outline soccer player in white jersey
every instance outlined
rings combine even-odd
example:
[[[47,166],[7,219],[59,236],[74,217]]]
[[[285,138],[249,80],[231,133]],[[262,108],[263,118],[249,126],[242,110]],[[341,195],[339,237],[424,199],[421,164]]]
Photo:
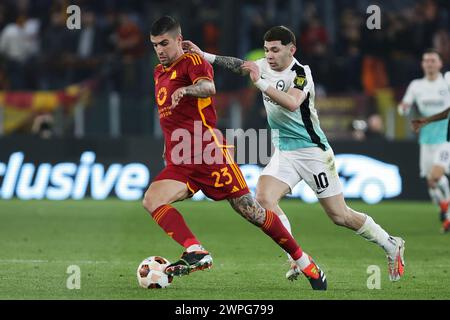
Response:
[[[293,32],[284,26],[277,26],[270,29],[264,36],[265,57],[255,62],[245,61],[232,57],[218,56],[203,52],[190,41],[184,41],[184,49],[193,51],[203,56],[212,64],[221,66],[240,74],[248,74],[255,85],[262,92],[269,125],[279,133],[272,139],[276,148],[270,162],[265,168],[257,184],[256,197],[262,206],[277,213],[287,229],[292,230],[289,221],[279,205],[279,200],[291,191],[302,179],[314,190],[324,210],[335,224],[354,230],[359,235],[383,248],[387,255],[390,281],[398,281],[404,272],[404,240],[398,237],[392,237],[369,216],[355,211],[347,206],[344,199],[340,182],[335,166],[334,154],[320,126],[314,103],[315,95],[313,78],[309,67],[301,64],[293,57],[296,50],[296,41]],[[290,280],[295,280],[302,272],[293,263],[285,276]]]
[[[443,231],[448,231],[450,223],[448,222],[446,217],[449,210],[450,191],[449,190],[449,181],[445,174],[449,174],[450,160],[450,142],[447,141],[447,131],[448,122],[445,118],[425,125],[421,128],[419,133],[420,155],[420,175],[427,179],[428,189],[432,201],[440,207],[440,219],[442,223]],[[442,61],[438,52],[433,49],[430,49],[424,52],[422,59],[422,68],[424,72],[424,78],[413,80],[408,87],[402,102],[398,105],[398,110],[401,115],[407,115],[415,102],[419,112],[422,117],[429,117],[444,112],[450,105],[450,82],[447,82],[440,71],[442,67]]]

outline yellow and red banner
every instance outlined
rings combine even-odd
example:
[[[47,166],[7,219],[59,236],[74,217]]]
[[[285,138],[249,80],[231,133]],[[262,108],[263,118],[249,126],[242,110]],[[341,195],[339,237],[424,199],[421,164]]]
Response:
[[[58,108],[62,108],[65,113],[69,113],[80,99],[87,99],[96,83],[92,79],[81,83],[69,86],[61,90],[49,91],[36,91],[32,92],[22,91],[0,91],[0,108],[3,108],[3,126],[4,134],[9,134],[21,128],[30,122],[36,114],[53,112]]]

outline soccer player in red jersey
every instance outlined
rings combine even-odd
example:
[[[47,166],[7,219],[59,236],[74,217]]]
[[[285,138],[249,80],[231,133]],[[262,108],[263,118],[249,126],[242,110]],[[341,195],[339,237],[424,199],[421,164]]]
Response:
[[[212,258],[186,224],[181,214],[170,204],[190,197],[199,190],[215,201],[226,199],[237,212],[250,222],[260,228],[290,255],[309,280],[313,290],[326,290],[327,285],[325,275],[308,254],[304,252],[286,229],[276,214],[261,207],[251,195],[239,167],[235,164],[224,140],[215,128],[216,122],[216,114],[211,96],[215,94],[214,76],[212,66],[197,54],[184,54],[182,47],[182,38],[180,24],[173,17],[165,16],[154,22],[151,29],[151,41],[161,64],[157,65],[154,72],[155,96],[165,141],[165,151],[166,167],[153,181],[146,192],[143,201],[144,207],[163,230],[185,249],[180,260],[168,266],[165,272],[170,275],[185,275],[197,270],[201,270],[212,266]]]

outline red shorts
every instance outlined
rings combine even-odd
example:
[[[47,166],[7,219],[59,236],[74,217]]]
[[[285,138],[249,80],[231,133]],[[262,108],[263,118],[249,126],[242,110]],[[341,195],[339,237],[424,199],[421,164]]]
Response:
[[[170,165],[163,169],[157,177],[155,177],[154,181],[169,179],[179,181],[186,184],[192,195],[201,190],[208,197],[216,201],[232,198],[240,197],[250,192],[241,171],[235,162],[230,159],[229,163],[217,164],[192,164]]]

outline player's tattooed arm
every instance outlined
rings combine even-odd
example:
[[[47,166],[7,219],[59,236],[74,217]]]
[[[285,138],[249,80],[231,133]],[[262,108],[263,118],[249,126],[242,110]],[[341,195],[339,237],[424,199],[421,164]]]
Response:
[[[182,42],[183,51],[188,52],[192,52],[198,54],[212,64],[217,65],[238,74],[242,75],[246,75],[249,73],[241,69],[241,67],[244,62],[243,60],[234,57],[224,56],[215,55],[204,52],[195,44],[188,40]]]
[[[215,94],[216,92],[215,86],[213,81],[205,79],[202,79],[192,85],[185,87],[178,88],[171,96],[172,102],[171,109],[175,108],[183,97],[183,96],[187,95],[201,98],[205,98]]]
[[[213,63],[215,65],[217,65],[238,74],[242,75],[246,75],[249,73],[241,69],[242,64],[243,65],[244,61],[238,58],[226,56],[219,56],[217,55]]]
[[[230,203],[233,209],[237,212],[247,220],[253,224],[260,227],[264,224],[266,217],[266,212],[264,208],[256,201],[250,193],[245,195],[238,198],[233,198],[228,200]]]
[[[204,98],[208,97],[215,94],[216,92],[214,82],[210,80],[202,79],[197,82],[191,86],[185,87],[185,94],[187,95]]]

